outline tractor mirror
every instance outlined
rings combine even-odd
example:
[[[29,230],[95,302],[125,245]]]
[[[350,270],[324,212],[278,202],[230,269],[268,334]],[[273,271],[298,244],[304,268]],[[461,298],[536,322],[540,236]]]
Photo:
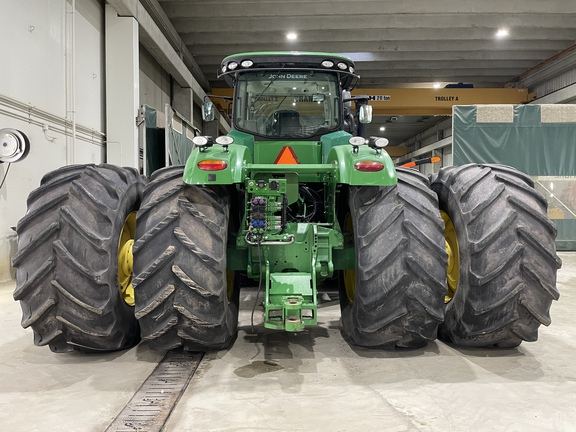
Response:
[[[372,106],[371,106],[367,104],[364,104],[359,107],[359,119],[360,123],[365,124],[371,123],[372,119]]]
[[[214,102],[208,101],[203,103],[202,108],[202,117],[205,122],[210,122],[214,120],[215,118],[215,107],[213,103]]]

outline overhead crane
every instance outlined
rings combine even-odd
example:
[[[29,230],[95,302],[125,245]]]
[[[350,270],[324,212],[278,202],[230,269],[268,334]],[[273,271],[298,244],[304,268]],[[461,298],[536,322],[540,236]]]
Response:
[[[370,97],[374,115],[409,115],[418,116],[441,115],[452,115],[452,105],[503,104],[525,104],[535,99],[535,94],[531,93],[525,88],[391,88],[387,89],[379,88],[358,88],[351,91],[352,96],[366,95]],[[232,89],[226,88],[214,88],[211,95],[232,97]],[[214,102],[225,110],[231,102],[216,98]]]

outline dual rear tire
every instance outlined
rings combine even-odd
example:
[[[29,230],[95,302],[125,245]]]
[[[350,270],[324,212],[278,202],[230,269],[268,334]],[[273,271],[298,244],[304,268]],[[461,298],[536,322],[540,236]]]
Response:
[[[144,338],[155,349],[169,349],[181,346],[188,350],[222,349],[230,345],[236,335],[238,294],[232,277],[226,275],[226,251],[230,202],[228,191],[224,189],[185,185],[182,181],[183,167],[172,167],[157,171],[148,186],[135,169],[104,165],[77,165],[62,168],[45,175],[39,187],[28,197],[28,213],[18,222],[19,249],[13,259],[18,281],[13,297],[21,302],[23,327],[33,328],[35,345],[48,345],[53,352],[83,351],[88,352],[114,351],[132,347]],[[136,211],[138,220],[136,234],[132,230]]]
[[[555,251],[556,228],[547,216],[547,201],[535,188],[530,177],[508,166],[471,164],[460,167],[443,167],[431,183],[416,171],[397,169],[398,183],[391,187],[351,187],[348,202],[353,224],[356,258],[355,278],[345,274],[342,280],[341,300],[343,329],[355,344],[370,347],[415,347],[424,345],[438,334],[441,339],[463,346],[500,347],[516,347],[523,341],[537,341],[539,326],[551,324],[549,312],[552,301],[560,298],[556,286],[556,274],[561,262]]]

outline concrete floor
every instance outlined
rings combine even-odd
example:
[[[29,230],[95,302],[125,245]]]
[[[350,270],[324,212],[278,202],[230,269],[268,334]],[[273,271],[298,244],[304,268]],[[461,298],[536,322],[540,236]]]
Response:
[[[319,310],[320,326],[299,334],[289,334],[257,328],[256,335],[250,332],[250,301],[243,302],[238,340],[230,351],[207,354],[167,424],[166,431],[463,431],[576,431],[576,253],[559,253],[565,264],[559,273],[558,287],[562,298],[552,306],[553,325],[541,328],[539,341],[510,350],[461,349],[437,341],[422,349],[411,351],[379,351],[351,347],[340,334],[338,302],[325,302]],[[125,352],[104,355],[52,354],[47,347],[34,347],[31,331],[20,328],[20,306],[12,300],[13,283],[0,285],[0,431],[103,431],[128,401],[164,354],[151,352],[145,344]],[[251,291],[243,291],[242,298],[250,297]]]

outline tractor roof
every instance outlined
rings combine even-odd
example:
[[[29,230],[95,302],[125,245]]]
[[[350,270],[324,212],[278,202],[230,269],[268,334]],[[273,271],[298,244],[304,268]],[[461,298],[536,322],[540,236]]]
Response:
[[[237,73],[253,70],[266,69],[289,71],[300,70],[308,70],[332,72],[338,73],[342,82],[342,86],[346,89],[350,87],[355,78],[360,78],[355,74],[354,67],[354,63],[349,57],[339,54],[318,52],[278,51],[272,52],[254,52],[240,53],[228,56],[223,60],[219,72],[219,77],[223,76],[227,83],[232,86]]]

